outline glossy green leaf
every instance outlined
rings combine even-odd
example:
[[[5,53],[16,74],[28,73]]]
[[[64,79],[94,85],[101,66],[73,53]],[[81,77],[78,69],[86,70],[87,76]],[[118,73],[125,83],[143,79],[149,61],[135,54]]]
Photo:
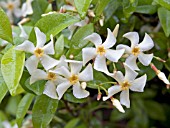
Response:
[[[19,83],[20,79],[22,75],[25,61],[25,54],[24,52],[15,50],[13,46],[12,48],[7,51],[2,58],[1,63],[1,69],[3,77],[7,86],[9,90],[11,95],[13,96],[19,93],[23,92],[23,90]]]
[[[72,93],[73,92],[69,93],[65,93],[64,95],[64,99],[70,102],[75,103],[83,103],[87,101],[87,98],[79,99],[75,97],[74,96]]]
[[[153,5],[142,5],[144,6],[139,6],[137,7],[135,12],[139,13],[148,14],[153,14],[157,12],[157,6]]]
[[[11,43],[13,42],[12,31],[10,22],[7,16],[3,10],[2,10],[0,6],[0,38],[2,38],[2,39],[7,41]]]
[[[90,4],[92,0],[74,0],[75,5],[78,12],[81,18],[84,18],[85,17]]]
[[[79,19],[75,17],[68,14],[56,13],[52,13],[54,14],[50,14],[43,17],[35,24],[35,27],[38,27],[42,32],[46,34],[47,38],[47,42],[50,38],[51,33],[54,36],[58,34],[60,32],[67,27],[72,24],[74,24],[74,23],[79,21]],[[33,42],[36,42],[36,39],[34,30],[34,28],[30,34],[29,39],[30,40]]]
[[[30,16],[31,18],[31,20],[33,23],[34,24],[40,19],[42,14],[44,14],[48,6],[48,4],[47,0],[33,0],[32,5],[33,11],[34,13]]]
[[[37,95],[41,95],[43,93],[45,86],[46,81],[44,80],[37,81],[34,83],[30,85],[30,78],[28,78],[25,82],[25,88],[34,93]]]
[[[160,22],[164,31],[166,36],[168,37],[170,34],[170,21],[169,14],[170,16],[170,11],[169,11],[166,9],[162,7],[163,8],[159,8],[158,11],[158,16],[160,20]]]
[[[29,108],[34,97],[34,95],[29,93],[27,93],[21,100],[18,106],[16,116],[18,126],[21,127],[22,122],[24,118],[24,117],[26,114]]]
[[[166,9],[170,10],[170,1],[168,0],[154,0],[154,2],[155,2],[163,7],[168,8]]]
[[[42,96],[38,96],[33,107],[32,113],[33,112],[32,116],[33,124],[35,128],[47,128],[47,126],[51,121],[54,115],[54,114],[56,111],[58,104],[58,100],[52,99],[48,97],[45,95],[40,95]]]
[[[94,29],[93,24],[89,24],[85,26],[80,28],[73,36],[71,40],[70,48],[69,50],[69,54],[68,56],[71,54],[75,56],[78,55],[81,51],[81,49],[87,45],[89,41],[84,40],[84,38],[93,33]]]
[[[3,79],[1,71],[0,72],[0,104],[1,102],[5,96],[8,91],[7,85],[5,83],[4,79]]]
[[[103,11],[108,4],[110,0],[98,0],[98,2],[95,9],[95,14],[97,17],[101,15]]]
[[[61,54],[62,55],[64,51],[64,37],[62,34],[57,40],[55,43],[55,55],[54,55],[57,59],[60,58]]]
[[[80,125],[78,124],[80,121],[80,119],[79,118],[75,118],[71,120],[70,120],[64,128],[78,128],[76,126]]]

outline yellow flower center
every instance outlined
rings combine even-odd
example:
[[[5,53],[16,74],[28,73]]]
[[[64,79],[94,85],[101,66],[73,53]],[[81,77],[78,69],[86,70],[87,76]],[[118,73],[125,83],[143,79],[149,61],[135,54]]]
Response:
[[[129,89],[130,83],[128,81],[124,81],[121,85],[121,89],[124,90],[125,90]]]
[[[42,57],[44,53],[44,50],[40,48],[37,48],[34,52],[35,56],[38,57]]]
[[[47,79],[53,81],[55,81],[57,79],[57,75],[55,73],[49,72],[48,73]]]
[[[14,4],[10,3],[7,5],[7,7],[9,10],[13,10],[14,8]]]
[[[70,83],[73,84],[77,83],[79,80],[78,76],[73,74],[69,79]]]
[[[136,56],[140,53],[140,48],[136,47],[135,46],[132,50],[132,54]]]
[[[104,46],[101,45],[97,47],[97,54],[101,55],[105,54],[106,50],[105,50]]]

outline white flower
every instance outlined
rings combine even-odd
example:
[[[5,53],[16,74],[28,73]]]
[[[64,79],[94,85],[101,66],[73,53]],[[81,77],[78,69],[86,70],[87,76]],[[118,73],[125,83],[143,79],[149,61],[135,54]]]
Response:
[[[54,99],[57,99],[58,98],[56,92],[56,85],[57,85],[63,81],[64,81],[64,78],[63,78],[55,73],[53,72],[52,71],[52,70],[46,72],[42,70],[38,69],[37,69],[31,74],[30,83],[31,84],[32,84],[37,81],[40,80],[48,80],[45,85],[45,88],[43,94],[44,94]]]
[[[100,36],[96,33],[94,33],[86,37],[85,40],[89,40],[90,41],[94,44],[96,48],[91,47],[87,47],[82,49],[83,62],[83,66],[84,65],[90,60],[95,58],[94,65],[94,69],[98,70],[99,71],[107,73],[108,72],[106,64],[106,58],[113,62],[118,62],[119,58],[120,59],[124,52],[124,49],[117,50],[109,49],[114,46],[116,42],[116,39],[113,34],[110,30],[111,29],[107,29],[108,33],[107,38],[103,44],[102,45],[102,40]]]
[[[139,69],[136,63],[136,59],[138,58],[141,63],[146,66],[148,66],[150,64],[153,57],[153,54],[144,54],[143,52],[150,50],[152,47],[153,49],[154,44],[152,40],[149,35],[145,33],[145,36],[143,40],[140,44],[138,44],[139,42],[139,36],[137,32],[129,32],[125,34],[122,36],[128,38],[131,42],[131,47],[130,47],[126,45],[121,44],[116,47],[116,49],[125,49],[125,53],[129,54],[129,56],[126,60],[125,63],[130,66],[133,70],[139,70]]]
[[[134,79],[137,77],[138,73],[134,71],[129,67],[125,64],[124,63],[125,71],[125,76],[123,76],[122,72],[118,71],[111,76],[118,82],[118,85],[115,85],[109,88],[108,91],[108,96],[104,97],[103,98],[104,101],[108,99],[115,94],[121,91],[122,91],[120,95],[120,102],[121,104],[126,106],[128,109],[130,106],[129,93],[129,89],[133,91],[142,92],[143,92],[144,86],[145,86],[147,77],[146,74],[140,77],[141,78]]]
[[[93,72],[92,65],[90,64],[81,72],[80,72],[82,68],[82,63],[80,62],[75,61],[71,61],[70,63],[71,73],[66,67],[62,66],[63,67],[56,69],[58,70],[55,70],[56,73],[61,75],[65,77],[67,80],[62,82],[62,83],[58,85],[56,90],[58,94],[59,98],[60,99],[61,99],[63,95],[72,84],[73,86],[73,95],[77,98],[84,98],[88,96],[89,96],[89,92],[85,90],[85,88],[84,83],[82,84],[79,83],[81,82],[85,82],[93,80]]]
[[[32,53],[33,55],[29,58],[26,60],[25,65],[30,74],[36,70],[34,69],[38,69],[37,68],[39,60],[43,66],[46,69],[44,70],[48,70],[50,69],[58,64],[58,60],[56,60],[47,55],[48,54],[53,55],[55,53],[54,50],[53,38],[51,34],[50,38],[51,36],[51,41],[46,45],[44,47],[44,45],[46,42],[46,35],[39,30],[39,28],[35,27],[35,31],[37,40],[37,43],[36,48],[33,43],[28,40],[25,41],[21,44],[15,47],[17,48],[14,49],[19,50]]]
[[[159,71],[157,74],[158,78],[164,82],[165,84],[170,85],[170,84],[169,80],[168,80],[163,72]]]
[[[31,4],[33,0],[26,0],[25,4],[24,2],[21,9],[22,11],[22,16],[25,17],[28,15],[29,15],[33,14],[33,10]]]
[[[12,127],[9,121],[3,121],[2,124],[3,127],[6,128],[18,128],[18,125],[16,124],[15,123]]]
[[[1,3],[0,1],[0,6],[7,10],[6,12],[8,17],[9,17],[11,23],[12,21],[13,23],[13,13],[16,17],[20,17],[21,15],[21,9],[19,9],[20,4],[20,0],[7,0],[7,2],[2,1]]]

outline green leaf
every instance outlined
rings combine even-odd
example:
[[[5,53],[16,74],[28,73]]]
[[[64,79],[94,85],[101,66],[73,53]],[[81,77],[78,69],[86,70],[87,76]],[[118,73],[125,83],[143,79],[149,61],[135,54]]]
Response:
[[[42,14],[44,14],[49,4],[48,4],[47,0],[34,0],[32,3],[33,12],[35,12],[30,16],[31,18],[31,20],[33,23],[34,24],[40,19]]]
[[[71,54],[75,56],[79,54],[81,52],[82,48],[86,46],[87,45],[89,41],[84,40],[85,37],[93,33],[94,31],[94,29],[93,24],[89,24],[85,26],[84,26],[79,29],[78,30],[73,36],[71,40],[70,48],[68,54],[67,52],[67,56],[69,56]]]
[[[13,96],[18,94],[22,92],[23,92],[23,90],[19,83],[20,79],[22,75],[25,61],[25,54],[24,52],[15,50],[13,46],[12,48],[7,51],[2,58],[1,63],[1,69],[3,77],[7,86],[9,90],[11,95]]]
[[[0,104],[1,102],[5,96],[8,91],[7,85],[5,83],[4,79],[3,79],[1,71],[0,72]]]
[[[43,93],[45,86],[46,81],[44,80],[37,81],[34,83],[30,85],[30,78],[28,78],[25,82],[25,87],[31,91],[32,92],[36,94],[37,95],[41,95]]]
[[[42,96],[38,96],[33,107],[32,113],[33,112],[32,118],[34,127],[37,128],[47,128],[47,126],[51,121],[57,108],[58,104],[58,100],[52,99],[48,97],[45,95],[40,95]]]
[[[162,105],[154,101],[148,100],[150,101],[145,101],[144,103],[147,114],[148,112],[149,117],[155,120],[161,120],[161,121],[165,120],[166,117],[165,116],[164,110],[162,106],[160,106]]]
[[[11,43],[13,42],[12,31],[9,19],[8,18],[4,11],[3,12],[2,8],[0,8],[0,38],[2,38],[2,39],[7,41]]]
[[[87,98],[79,99],[75,97],[74,97],[72,93],[65,93],[64,95],[64,99],[70,102],[75,103],[83,103],[87,101]]]
[[[135,12],[139,13],[148,14],[153,14],[157,12],[157,6],[153,5],[142,5],[144,6],[139,6],[137,7]]]
[[[55,55],[54,55],[57,59],[60,58],[61,54],[62,55],[64,51],[64,37],[62,34],[57,40],[55,44]]]
[[[166,36],[168,37],[170,34],[170,21],[169,14],[170,16],[170,11],[169,11],[166,9],[162,7],[158,9],[158,16],[160,20],[160,22],[164,31]]]
[[[108,4],[110,0],[98,0],[98,2],[95,9],[95,14],[97,17],[101,15],[103,11]]]
[[[21,127],[22,122],[24,118],[24,117],[26,114],[29,108],[34,97],[34,95],[32,94],[27,93],[21,100],[18,106],[16,116],[18,126]]]
[[[38,27],[42,32],[46,34],[47,38],[47,42],[50,38],[51,33],[54,36],[58,34],[60,32],[67,27],[72,24],[79,21],[79,19],[75,17],[68,14],[54,13],[52,14],[50,14],[41,18],[35,25],[35,27]],[[30,40],[33,42],[36,42],[36,39],[34,30],[34,28],[30,34],[29,39]]]
[[[84,18],[85,17],[88,10],[90,4],[92,0],[74,0],[75,5],[78,12],[81,18]]]
[[[67,125],[63,128],[75,128],[79,125],[80,119],[81,118],[75,118],[71,120],[66,124]]]
[[[168,0],[154,0],[154,2],[155,2],[163,7],[168,8],[166,9],[170,10],[170,1]]]

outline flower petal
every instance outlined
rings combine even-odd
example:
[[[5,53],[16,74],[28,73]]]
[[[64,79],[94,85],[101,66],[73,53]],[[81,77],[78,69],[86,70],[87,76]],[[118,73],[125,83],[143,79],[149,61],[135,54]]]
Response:
[[[35,49],[35,48],[32,42],[31,42],[27,40],[26,39],[23,43],[15,47],[16,50],[19,50],[29,52],[33,54]]]
[[[55,51],[54,50],[54,45],[53,36],[52,35],[50,36],[51,40],[48,44],[43,47],[44,51],[45,54],[49,54],[54,55]]]
[[[4,8],[7,8],[8,4],[6,2],[2,1],[0,1],[0,6]]]
[[[28,39],[28,36],[21,24],[18,24],[19,28],[20,28],[21,32],[19,36],[24,38],[27,39]]]
[[[120,84],[123,82],[124,78],[123,74],[121,73],[123,72],[118,71],[114,73],[112,77]]]
[[[71,62],[70,65],[71,70],[71,74],[78,74],[82,68],[82,63]]]
[[[81,87],[79,82],[78,82],[74,85],[73,86],[73,94],[76,98],[80,99],[83,98],[88,97],[90,93]]]
[[[14,15],[17,17],[21,17],[22,15],[21,9],[17,8],[16,7],[13,11]]]
[[[131,48],[132,48],[138,44],[139,42],[139,36],[137,32],[129,32],[125,34],[122,36],[130,40],[131,42]]]
[[[127,106],[125,107],[130,108],[130,104],[129,95],[129,90],[125,90],[121,92],[120,95],[120,102],[121,104]]]
[[[93,42],[96,47],[97,47],[97,46],[102,44],[102,40],[99,34],[95,33],[92,34],[84,38],[84,40],[87,40],[92,42],[92,44]]]
[[[58,67],[55,71],[54,69],[54,72],[67,78],[68,78],[72,75],[71,74],[67,68],[63,66],[59,68]]]
[[[136,76],[137,78],[138,73],[131,69],[128,65],[124,63],[125,71],[125,80],[131,81],[135,80]]]
[[[37,69],[33,72],[32,72],[30,80],[30,84],[32,84],[37,81],[40,80],[46,80],[47,78],[47,73],[45,71],[38,69]]]
[[[67,68],[68,68],[68,62],[67,64],[65,55],[62,55],[60,58],[59,62],[57,66],[58,69],[60,67],[63,66]]]
[[[103,72],[107,72],[105,73],[109,72],[107,68],[106,61],[106,60],[105,56],[96,55],[98,56],[95,58],[94,67],[95,70]]]
[[[102,45],[107,49],[108,48],[110,48],[114,46],[116,42],[116,38],[115,37],[111,31],[111,30],[107,28],[107,33],[108,31],[107,37],[105,41]]]
[[[96,49],[91,47],[92,48],[90,48],[86,47],[88,48],[83,48],[82,51],[83,65],[84,67],[86,63],[90,60],[96,57]]]
[[[120,112],[125,113],[125,112],[122,106],[119,101],[120,100],[118,100],[114,98],[111,99],[111,100],[113,104]]]
[[[133,55],[129,55],[131,56],[127,57],[125,62],[131,69],[139,71],[140,70],[137,65],[136,62],[137,57]]]
[[[52,68],[58,64],[59,62],[59,61],[54,59],[49,56],[44,54],[40,59],[41,63],[45,69],[46,70],[48,70]]]
[[[121,45],[117,45],[116,49],[118,50],[121,49],[125,49],[125,53],[130,54],[131,54],[131,48],[130,47],[126,45],[120,44]]]
[[[58,85],[56,90],[59,97],[58,99],[60,100],[61,99],[63,95],[71,85],[69,81],[65,81],[67,82],[64,82]]]
[[[46,85],[45,83],[45,88],[43,92],[43,94],[44,94],[53,99],[58,99],[58,97],[56,91],[56,87],[53,82],[49,81],[47,81]]]
[[[121,91],[121,86],[119,85],[115,85],[111,87],[108,89],[108,96],[103,97],[103,101],[105,101],[111,97],[115,94]]]
[[[37,43],[36,47],[43,47],[46,42],[46,36],[43,32],[39,31],[41,30],[37,27],[34,28],[35,32],[37,41]]]
[[[33,56],[32,56],[26,60],[25,65],[25,66],[30,74],[32,74],[37,68],[39,60],[34,54]]]
[[[111,61],[114,62],[118,62],[118,61],[121,57],[123,54],[125,50],[123,49],[117,50],[107,49],[106,52],[105,57]]]
[[[153,58],[153,54],[145,54],[141,52],[138,56],[139,61],[145,66],[148,66],[151,62]]]
[[[89,64],[88,65],[79,75],[79,81],[84,81],[84,82],[93,80],[93,71],[92,66],[93,65]]]
[[[145,36],[142,42],[139,44],[139,48],[143,51],[147,51],[154,47],[154,43],[150,36],[146,33],[145,32]]]
[[[146,74],[134,80],[131,85],[130,88],[132,91],[143,92],[144,87],[146,84],[147,77]]]

